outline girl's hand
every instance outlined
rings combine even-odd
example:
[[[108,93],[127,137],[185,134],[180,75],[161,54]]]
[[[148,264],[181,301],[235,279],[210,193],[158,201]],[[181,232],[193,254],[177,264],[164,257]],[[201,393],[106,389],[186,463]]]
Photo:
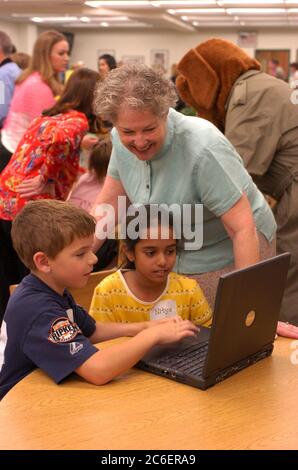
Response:
[[[191,322],[192,321],[187,320],[183,320],[179,317],[174,317],[163,323],[159,323],[156,327],[151,329],[152,333],[157,334],[156,342],[159,344],[167,344],[181,340],[183,338],[197,335],[200,329]]]
[[[152,334],[156,337],[155,342],[159,344],[166,344],[178,341],[183,338],[189,336],[196,336],[199,332],[199,328],[190,321],[188,320],[183,320],[179,315],[174,317],[166,318],[160,320],[156,320],[144,322],[144,328],[149,329]]]
[[[144,329],[154,327],[162,324],[167,323],[173,319],[171,318],[163,318],[159,320],[153,320],[144,322]],[[177,318],[177,321],[180,321],[181,319],[181,318],[177,316],[172,318]]]
[[[290,338],[297,339],[298,339],[298,327],[294,326],[294,325],[279,321],[278,322],[277,331],[277,335]]]
[[[43,193],[47,184],[44,180],[42,175],[38,175],[34,177],[26,179],[16,188],[16,192],[19,193],[22,198],[28,198],[33,196],[38,195]]]

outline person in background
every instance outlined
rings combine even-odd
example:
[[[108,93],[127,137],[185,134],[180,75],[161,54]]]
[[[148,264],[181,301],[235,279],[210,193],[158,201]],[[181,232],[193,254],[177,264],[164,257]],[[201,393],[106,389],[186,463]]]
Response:
[[[109,72],[117,67],[117,64],[115,59],[112,55],[108,54],[102,54],[98,59],[98,70],[100,75],[102,79],[105,79]]]
[[[87,381],[95,385],[105,384],[137,363],[151,347],[157,344],[167,344],[189,336],[195,336],[199,330],[190,322],[174,317],[167,321],[143,322],[124,324],[111,324],[95,322],[84,309],[76,304],[68,289],[85,287],[96,259],[92,249],[95,226],[95,220],[85,211],[62,201],[45,200],[29,202],[14,220],[12,232],[14,245],[20,257],[31,272],[16,289],[10,299],[1,329],[0,372],[0,400],[16,384],[37,367],[45,371],[57,384],[74,372]],[[133,338],[100,351],[93,344],[120,336],[133,336]]]
[[[80,69],[71,76],[62,95],[55,105],[33,121],[25,133],[10,161],[0,176],[0,272],[1,284],[0,324],[9,296],[9,285],[20,282],[26,272],[26,268],[21,262],[13,248],[10,234],[12,221],[25,204],[32,199],[56,199],[65,200],[79,174],[79,161],[81,145],[94,145],[94,140],[85,135],[89,129],[93,130],[97,120],[92,111],[93,96],[96,83],[100,78],[97,72],[87,69]]]
[[[96,320],[104,322],[139,322],[173,317],[179,315],[183,320],[187,319],[204,326],[210,326],[212,313],[204,294],[196,281],[172,272],[176,259],[176,255],[178,248],[178,242],[174,234],[173,219],[168,212],[155,205],[156,213],[152,210],[154,206],[142,206],[136,210],[137,215],[128,217],[126,221],[126,238],[122,247],[126,258],[123,268],[105,278],[95,289],[90,309],[90,313]],[[138,229],[130,235],[131,231],[130,224],[134,224],[138,221]],[[142,224],[139,220],[143,214]]]
[[[194,238],[190,246],[186,244],[178,253],[174,270],[181,274],[196,277],[212,309],[219,277],[224,272],[251,265],[263,258],[268,258],[274,254],[275,221],[269,206],[245,169],[242,160],[230,143],[214,125],[205,120],[181,114],[170,107],[175,105],[177,97],[173,83],[144,65],[134,64],[112,70],[105,80],[97,85],[94,107],[96,113],[111,121],[115,126],[112,132],[113,149],[105,183],[97,202],[99,206],[103,203],[111,204],[118,218],[119,196],[126,198],[133,204],[176,204],[183,216],[184,204],[195,212],[197,207],[202,209],[201,217],[184,217],[183,232],[186,238],[189,228]],[[103,242],[105,233],[99,229],[94,247],[96,251]]]
[[[173,83],[175,86],[176,88],[176,79],[178,74],[177,65],[175,62],[171,67],[171,76],[170,78]],[[186,107],[186,105],[180,97],[178,93],[178,99],[174,109],[180,112]]]
[[[74,185],[68,197],[68,201],[84,209],[90,213],[95,203],[99,193],[103,187],[112,150],[112,144],[109,139],[105,139],[98,142],[91,151],[88,164],[88,172],[80,176],[79,180]]]
[[[32,59],[29,66],[18,78],[8,114],[3,124],[3,128],[1,133],[0,150],[0,172],[4,169],[18,145],[24,133],[33,119],[41,114],[43,110],[53,106],[55,102],[55,96],[60,95],[63,89],[62,83],[59,81],[58,74],[66,70],[69,59],[69,46],[65,37],[60,33],[56,31],[45,31],[38,36],[34,46]]]
[[[21,70],[24,70],[29,67],[31,57],[29,54],[21,52],[17,52],[11,55],[11,60],[18,65]]]
[[[66,70],[65,75],[65,82],[67,82],[67,81],[71,75],[74,71],[79,69],[83,67],[84,67],[84,62],[80,60],[72,64],[68,70]]]
[[[268,63],[268,73],[278,79],[285,80],[286,78],[286,76],[284,70],[280,65],[278,60],[276,59],[270,59]]]
[[[15,86],[15,82],[21,72],[21,70],[17,64],[13,62],[11,58],[12,44],[11,40],[8,35],[4,32],[0,30],[0,130],[8,113],[9,109]],[[1,161],[1,154],[0,159]]]
[[[112,149],[112,145],[110,139],[104,139],[96,144],[91,151],[88,164],[89,168],[88,172],[82,175],[72,189],[67,200],[71,203],[86,210],[87,212],[91,213],[97,198],[104,184]],[[94,271],[98,271],[108,267],[110,268],[113,263],[116,264],[118,249],[118,244],[116,240],[110,239],[105,241],[102,247],[96,253],[98,260],[94,267]]]
[[[187,52],[178,64],[179,74],[176,83],[182,98],[195,108],[199,117],[203,117],[217,126],[234,146],[242,158],[245,166],[260,190],[275,201],[273,210],[277,224],[277,254],[290,251],[291,259],[287,283],[280,314],[280,320],[298,325],[298,192],[298,108],[293,99],[294,91],[284,82],[261,71],[259,63],[239,47],[231,42],[218,38],[203,42]]]
[[[290,64],[290,71],[289,84],[292,89],[297,89],[298,87],[298,62],[294,62]]]

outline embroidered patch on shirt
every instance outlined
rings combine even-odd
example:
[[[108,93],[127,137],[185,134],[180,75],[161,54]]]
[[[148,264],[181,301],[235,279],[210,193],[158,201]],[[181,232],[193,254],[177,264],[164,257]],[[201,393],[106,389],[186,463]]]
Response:
[[[83,350],[83,344],[81,343],[75,342],[71,342],[69,346],[70,346],[70,354],[73,355],[77,354],[82,348]]]
[[[82,333],[78,326],[75,322],[71,323],[69,319],[65,317],[62,317],[57,319],[52,323],[49,336],[48,338],[50,342],[57,343],[64,343],[72,340],[78,335],[76,334]]]

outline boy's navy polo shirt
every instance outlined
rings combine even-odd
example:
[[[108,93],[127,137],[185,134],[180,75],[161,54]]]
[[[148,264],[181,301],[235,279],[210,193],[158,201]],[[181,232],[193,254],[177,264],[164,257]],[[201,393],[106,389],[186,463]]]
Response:
[[[37,367],[43,369],[57,384],[66,377],[99,350],[92,345],[88,339],[94,332],[96,327],[94,319],[81,307],[77,305],[69,292],[65,291],[63,297],[57,293],[32,274],[24,278],[11,297],[8,304],[1,328],[0,347],[0,399],[18,382]]]

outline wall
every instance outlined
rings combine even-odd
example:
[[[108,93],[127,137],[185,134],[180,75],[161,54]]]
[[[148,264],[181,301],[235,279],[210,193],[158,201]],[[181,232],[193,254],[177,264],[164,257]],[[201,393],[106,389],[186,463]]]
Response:
[[[203,41],[217,36],[237,43],[237,32],[225,29],[222,30],[203,30],[199,33],[161,32],[108,32],[100,33],[96,31],[74,31],[75,35],[74,46],[72,57],[72,61],[83,60],[86,66],[94,68],[96,66],[97,50],[115,50],[117,60],[122,60],[122,55],[141,55],[145,56],[145,63],[150,64],[150,50],[155,49],[167,49],[169,52],[169,64],[177,62],[184,54],[187,50]],[[257,49],[291,49],[291,61],[296,61],[296,46],[298,49],[298,33],[293,30],[264,30],[258,33],[258,38]],[[254,49],[246,49],[248,53],[253,55]]]
[[[31,54],[33,45],[36,39],[38,32],[36,25],[32,24],[21,24],[6,22],[5,23],[0,21],[0,30],[6,32],[10,37],[13,43],[16,47],[19,52],[26,52]]]
[[[214,37],[221,37],[237,43],[237,30],[233,31],[228,29],[206,30],[202,29],[202,31],[193,33],[183,33],[176,31],[135,31],[130,32],[121,30],[110,32],[106,31],[86,30],[78,29],[73,31],[75,35],[73,52],[71,62],[75,62],[79,60],[83,60],[86,66],[92,68],[96,68],[97,50],[114,50],[117,61],[122,60],[123,55],[139,55],[145,57],[145,63],[150,64],[150,51],[154,49],[165,49],[169,51],[169,66],[179,60],[187,50],[204,40]],[[298,34],[296,30],[292,29],[266,29],[258,31],[258,49],[291,49],[291,61],[296,61],[296,46],[298,49]],[[38,32],[46,29],[37,29],[35,25],[18,25],[11,23],[0,23],[0,29],[5,31],[11,36],[17,47],[20,51],[31,53],[34,41]],[[247,49],[248,53],[253,54],[254,49]]]

